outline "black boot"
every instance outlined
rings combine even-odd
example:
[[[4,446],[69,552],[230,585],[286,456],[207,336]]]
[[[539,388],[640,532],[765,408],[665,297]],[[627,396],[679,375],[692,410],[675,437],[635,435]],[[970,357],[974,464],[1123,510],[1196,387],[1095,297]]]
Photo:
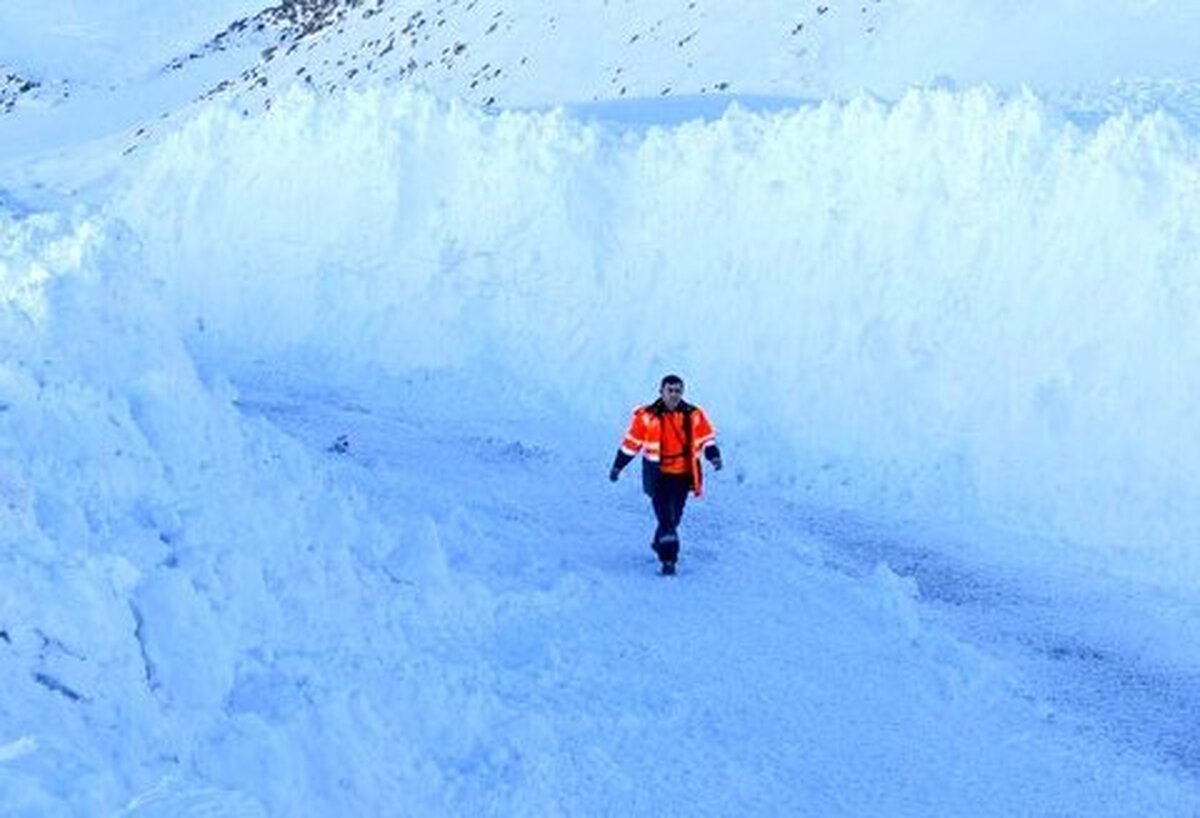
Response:
[[[661,567],[661,575],[666,576],[674,576],[676,573],[676,563],[673,561],[663,561]]]

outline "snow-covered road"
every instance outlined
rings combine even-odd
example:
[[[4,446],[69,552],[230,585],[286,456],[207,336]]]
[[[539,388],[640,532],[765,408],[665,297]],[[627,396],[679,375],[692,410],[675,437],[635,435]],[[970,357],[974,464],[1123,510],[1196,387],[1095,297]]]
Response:
[[[477,395],[469,382],[429,375],[352,394],[271,376],[243,382],[241,404],[327,456],[334,479],[362,497],[398,532],[395,551],[363,557],[383,596],[420,596],[424,622],[404,624],[405,643],[371,640],[377,656],[355,656],[352,663],[380,668],[367,676],[327,667],[331,684],[349,685],[386,730],[439,759],[430,798],[456,814],[721,815],[1190,815],[1200,808],[1194,751],[1188,739],[1197,687],[1177,666],[1155,682],[1149,659],[1128,653],[1130,645],[1094,642],[1093,614],[1112,615],[1120,604],[1096,611],[1075,598],[1029,597],[1030,581],[968,564],[835,517],[797,508],[768,487],[740,484],[735,467],[713,478],[703,501],[688,503],[680,577],[659,578],[647,542],[652,518],[633,471],[614,487],[603,478],[619,429],[606,436],[548,407],[502,395]],[[386,597],[363,628],[387,633],[399,608]]]

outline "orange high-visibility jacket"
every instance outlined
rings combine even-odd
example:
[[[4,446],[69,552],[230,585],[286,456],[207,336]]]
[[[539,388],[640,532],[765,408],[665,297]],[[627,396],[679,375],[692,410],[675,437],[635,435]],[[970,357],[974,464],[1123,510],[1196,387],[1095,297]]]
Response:
[[[635,407],[630,424],[620,446],[620,451],[633,458],[641,451],[645,459],[658,465],[664,473],[686,474],[690,471],[692,478],[692,488],[695,495],[700,496],[702,492],[702,472],[700,457],[707,447],[715,445],[715,430],[702,408],[681,402],[675,411],[666,411],[659,401],[652,405]],[[691,448],[690,457],[685,456],[685,433],[683,424],[686,420],[691,422]]]

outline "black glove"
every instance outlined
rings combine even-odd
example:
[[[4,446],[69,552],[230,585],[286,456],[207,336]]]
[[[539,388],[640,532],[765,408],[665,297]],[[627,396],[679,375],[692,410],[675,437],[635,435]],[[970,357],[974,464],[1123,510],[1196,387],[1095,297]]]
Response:
[[[618,449],[615,455],[609,474],[609,478],[612,483],[618,480],[621,470],[633,460],[633,456],[629,455]]]
[[[704,455],[716,471],[720,471],[723,467],[723,463],[720,451],[716,445],[711,445],[705,448]]]

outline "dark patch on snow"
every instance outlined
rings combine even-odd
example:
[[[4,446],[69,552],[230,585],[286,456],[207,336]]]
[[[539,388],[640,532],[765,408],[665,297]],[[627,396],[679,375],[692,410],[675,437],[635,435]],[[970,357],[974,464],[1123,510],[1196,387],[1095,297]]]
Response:
[[[86,661],[86,657],[80,652],[69,647],[61,640],[56,637],[47,634],[39,629],[35,629],[34,633],[42,640],[40,655],[44,659],[49,653],[57,653],[81,661]]]
[[[134,635],[138,642],[144,671],[144,676],[148,689],[154,693],[162,685],[157,675],[157,667],[149,655],[144,636],[144,618],[136,603],[130,602],[129,607],[134,619],[135,625]]]
[[[58,679],[45,673],[39,672],[34,672],[33,677],[36,682],[50,691],[57,693],[72,701],[77,702],[85,700],[83,695],[70,687]]]
[[[1055,661],[1069,661],[1098,662],[1106,660],[1108,656],[1104,651],[1085,644],[1066,642],[1065,643],[1052,645],[1043,650],[1044,654]]]
[[[36,96],[43,90],[57,90],[57,95],[64,99],[70,97],[70,85],[64,81],[56,84],[55,89],[44,89],[43,82],[29,78],[19,73],[0,67],[0,114],[9,114],[22,102],[28,98]]]

